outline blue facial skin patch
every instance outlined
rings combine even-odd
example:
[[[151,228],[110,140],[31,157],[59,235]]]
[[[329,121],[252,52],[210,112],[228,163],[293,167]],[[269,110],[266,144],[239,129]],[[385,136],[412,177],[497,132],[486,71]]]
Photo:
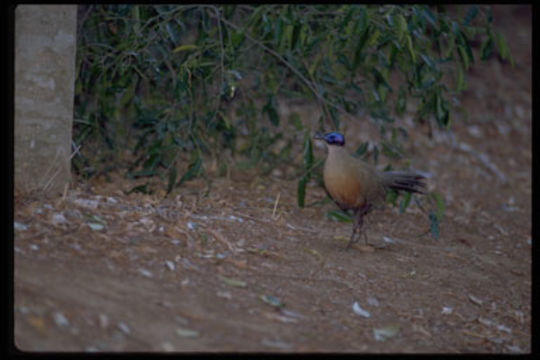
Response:
[[[328,143],[326,144],[333,145],[344,146],[345,142],[345,139],[342,133],[332,132],[324,135],[324,140]]]

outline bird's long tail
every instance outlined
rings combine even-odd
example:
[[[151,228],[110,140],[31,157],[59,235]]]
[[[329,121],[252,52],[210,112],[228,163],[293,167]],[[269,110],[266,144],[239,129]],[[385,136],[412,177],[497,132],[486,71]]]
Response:
[[[388,171],[382,173],[383,177],[383,182],[386,187],[396,190],[408,191],[410,192],[424,194],[426,185],[424,181],[425,177],[419,174],[400,171]]]

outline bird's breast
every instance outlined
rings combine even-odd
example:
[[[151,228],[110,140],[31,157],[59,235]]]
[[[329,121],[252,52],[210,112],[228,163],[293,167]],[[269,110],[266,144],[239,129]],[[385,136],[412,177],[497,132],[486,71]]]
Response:
[[[335,201],[342,206],[349,208],[354,208],[362,206],[365,201],[365,187],[362,183],[362,180],[355,174],[345,169],[332,169],[331,165],[329,167],[325,166],[323,177],[324,183],[327,190],[333,199]]]

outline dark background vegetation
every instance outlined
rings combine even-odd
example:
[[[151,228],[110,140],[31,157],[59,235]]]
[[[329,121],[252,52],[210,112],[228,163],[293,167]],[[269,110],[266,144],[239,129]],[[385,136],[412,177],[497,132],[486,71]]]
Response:
[[[532,179],[532,5],[455,6],[437,7],[387,6],[240,6],[235,7],[189,6],[80,6],[77,105],[73,167],[78,175],[62,197],[51,199],[16,194],[14,214],[14,341],[21,351],[149,352],[191,352],[510,353],[531,353]],[[398,169],[422,170],[428,177],[429,197],[418,197],[429,218],[413,197],[405,211],[407,194],[365,218],[368,241],[386,246],[346,248],[352,225],[334,220],[348,220],[325,195],[319,180],[325,145],[309,141],[315,131],[344,131],[349,150],[382,170],[389,164]],[[356,53],[361,60],[352,76],[346,66],[353,65]],[[400,24],[402,14],[408,29],[399,36]],[[394,48],[393,67],[387,64]],[[307,45],[318,38],[310,53]],[[506,37],[510,52],[498,34]]]
[[[134,5],[88,5],[79,7],[74,143],[80,150],[72,160],[75,172],[85,178],[121,168],[129,178],[148,178],[147,182],[134,186],[133,191],[153,193],[152,181],[159,179],[167,194],[187,180],[203,175],[210,183],[210,176],[225,175],[231,166],[243,169],[255,169],[265,175],[277,166],[288,164],[296,167],[298,180],[297,203],[303,208],[307,183],[314,177],[320,182],[319,168],[323,161],[313,157],[311,138],[314,131],[341,130],[345,122],[369,120],[378,127],[380,138],[361,144],[354,154],[377,164],[380,154],[392,159],[404,156],[401,144],[408,139],[408,132],[398,121],[409,105],[415,109],[415,119],[430,137],[433,126],[449,128],[453,111],[462,111],[455,99],[466,86],[466,74],[472,65],[496,55],[503,61],[513,61],[503,38],[494,30],[491,6],[363,5]],[[285,118],[279,114],[280,102],[299,101],[317,106],[321,115],[318,119],[304,119],[294,111]],[[440,195],[430,194],[433,209],[430,214],[434,232],[443,209]],[[210,175],[205,165],[210,158],[219,166]],[[402,210],[409,204],[411,197],[407,194],[399,203]],[[388,200],[395,203],[397,194],[390,193]],[[294,155],[303,153],[301,163]],[[278,152],[272,147],[281,143]]]

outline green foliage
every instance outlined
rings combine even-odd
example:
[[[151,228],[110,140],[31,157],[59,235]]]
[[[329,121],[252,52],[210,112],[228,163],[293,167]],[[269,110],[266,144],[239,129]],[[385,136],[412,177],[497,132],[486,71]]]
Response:
[[[444,199],[442,195],[438,193],[433,192],[429,193],[427,197],[430,203],[429,217],[430,223],[430,232],[433,238],[438,239],[439,237],[439,225],[442,219],[444,212],[445,207],[445,203]]]
[[[433,119],[441,128],[450,126],[451,98],[466,88],[466,71],[476,62],[470,41],[481,40],[480,59],[485,60],[497,50],[501,58],[513,61],[504,40],[494,31],[489,7],[469,6],[461,19],[445,12],[443,6],[410,5],[95,5],[81,6],[79,22],[74,138],[77,145],[98,142],[100,151],[84,151],[90,146],[83,146],[73,160],[74,168],[81,174],[91,175],[99,170],[91,158],[118,164],[124,161],[127,149],[135,156],[129,160],[129,177],[159,177],[167,180],[167,192],[188,180],[205,173],[204,155],[219,157],[227,148],[235,156],[242,155],[248,159],[244,166],[257,166],[268,172],[268,164],[292,161],[295,154],[290,151],[300,133],[304,132],[303,153],[303,168],[298,185],[298,206],[304,206],[306,185],[311,180],[314,161],[308,132],[296,113],[287,118],[279,116],[280,98],[297,99],[318,105],[324,115],[320,122],[321,130],[339,128],[348,115],[367,114],[379,122],[384,141],[367,154],[367,143],[358,149],[358,155],[369,156],[377,163],[379,153],[392,157],[402,156],[400,144],[407,135],[394,119],[405,112],[409,101],[417,106],[416,120],[429,123]],[[271,152],[269,148],[281,141],[287,145],[278,153]],[[451,84],[444,83],[446,78],[457,79]]]
[[[348,212],[341,210],[331,210],[326,213],[327,218],[332,220],[334,221],[350,223],[353,221],[351,216]]]
[[[305,171],[298,183],[297,200],[298,206],[302,208],[304,207],[305,199],[306,187],[307,183],[311,180],[312,174],[313,162],[314,156],[313,158],[312,144],[310,134],[306,131],[304,138],[304,148],[303,152],[304,168]]]

